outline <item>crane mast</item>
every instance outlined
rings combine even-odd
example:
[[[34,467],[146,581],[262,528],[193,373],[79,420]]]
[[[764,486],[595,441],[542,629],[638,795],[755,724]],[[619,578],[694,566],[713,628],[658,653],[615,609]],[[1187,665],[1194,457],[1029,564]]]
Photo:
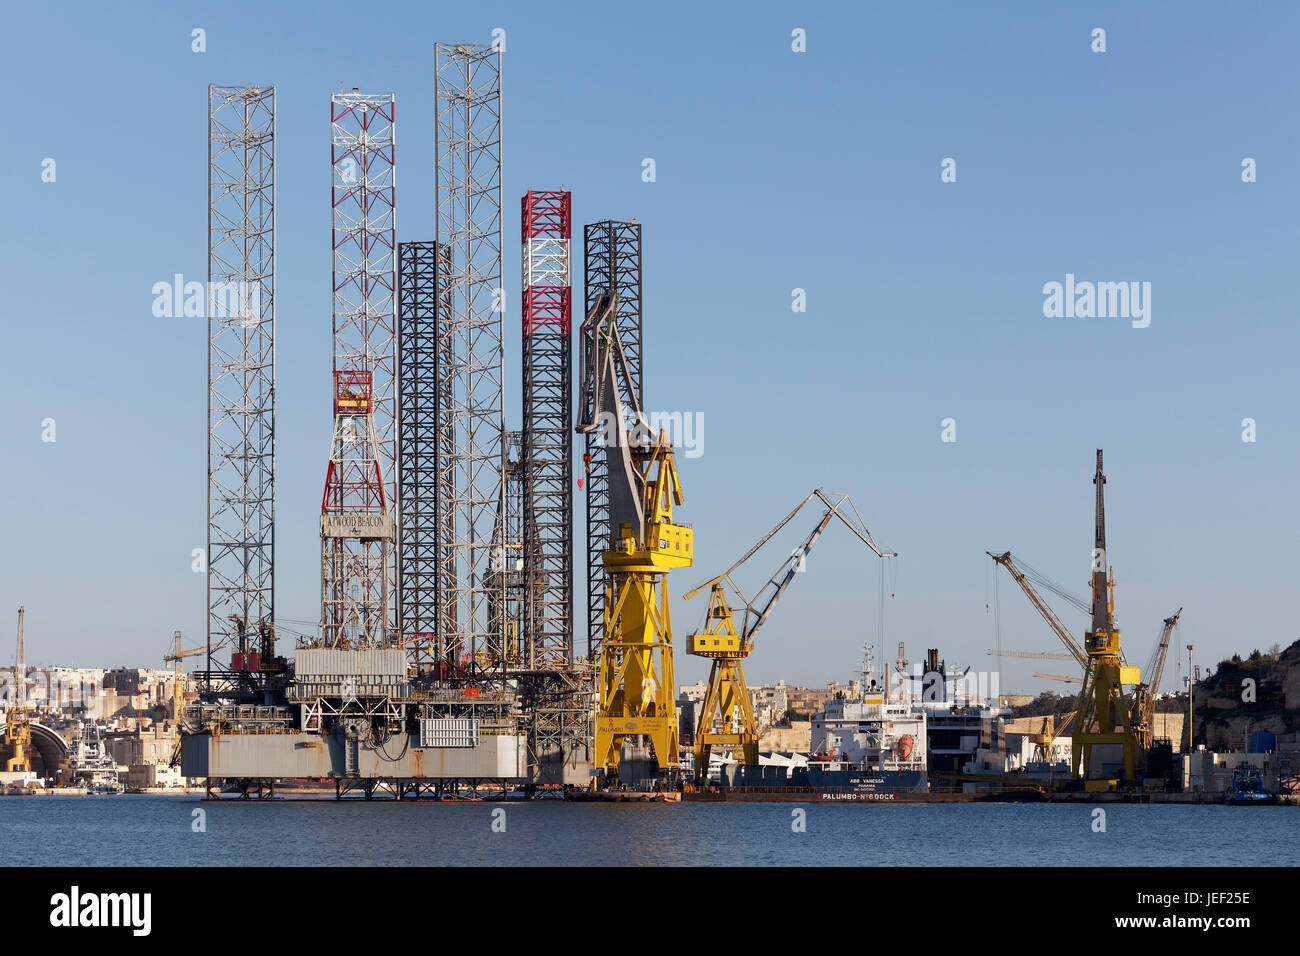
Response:
[[[1072,773],[1077,779],[1081,766],[1087,781],[1105,779],[1100,760],[1094,760],[1096,747],[1119,747],[1122,754],[1124,779],[1129,782],[1137,781],[1136,763],[1138,744],[1129,707],[1124,699],[1122,686],[1139,682],[1139,668],[1123,665],[1119,630],[1114,623],[1113,591],[1114,581],[1113,571],[1108,578],[1105,527],[1103,453],[1099,448],[1096,459],[1096,471],[1093,479],[1096,489],[1095,548],[1093,556],[1092,592],[1092,625],[1086,641],[1087,660],[1076,714],[1072,753]]]

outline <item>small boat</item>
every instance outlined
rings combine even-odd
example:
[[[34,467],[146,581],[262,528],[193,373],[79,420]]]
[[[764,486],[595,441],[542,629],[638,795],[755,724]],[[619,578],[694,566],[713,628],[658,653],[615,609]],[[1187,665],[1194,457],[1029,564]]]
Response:
[[[1236,806],[1257,805],[1272,805],[1278,803],[1278,796],[1265,790],[1259,771],[1243,763],[1234,772],[1232,784],[1225,794],[1224,804]]]

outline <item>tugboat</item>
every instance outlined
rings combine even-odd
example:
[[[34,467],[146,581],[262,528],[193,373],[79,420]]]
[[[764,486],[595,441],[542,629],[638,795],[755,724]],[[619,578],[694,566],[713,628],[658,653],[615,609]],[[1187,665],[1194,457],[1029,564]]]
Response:
[[[1225,794],[1224,804],[1236,806],[1257,805],[1273,805],[1278,803],[1278,796],[1265,790],[1259,771],[1243,763],[1234,772],[1232,784]]]

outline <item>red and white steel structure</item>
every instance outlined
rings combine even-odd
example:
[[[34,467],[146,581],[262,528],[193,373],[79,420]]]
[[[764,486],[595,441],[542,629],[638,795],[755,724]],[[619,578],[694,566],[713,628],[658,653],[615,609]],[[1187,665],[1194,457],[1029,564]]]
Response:
[[[390,603],[388,586],[393,522],[381,475],[374,415],[372,376],[369,371],[340,371],[334,373],[334,431],[321,508],[322,562],[322,642],[329,647],[376,647],[391,644],[389,626]]]
[[[571,194],[567,191],[530,190],[521,199],[523,318],[523,417],[524,507],[523,511],[524,589],[524,666],[531,669],[571,667],[573,661],[572,430],[571,335],[572,313],[571,272]]]
[[[395,211],[395,102],[393,94],[370,94],[355,90],[333,94],[331,100],[334,428],[322,510],[322,594],[321,639],[328,646],[386,646],[397,639],[392,619],[394,575],[390,554],[394,532],[390,508],[394,484],[394,404],[396,256]]]

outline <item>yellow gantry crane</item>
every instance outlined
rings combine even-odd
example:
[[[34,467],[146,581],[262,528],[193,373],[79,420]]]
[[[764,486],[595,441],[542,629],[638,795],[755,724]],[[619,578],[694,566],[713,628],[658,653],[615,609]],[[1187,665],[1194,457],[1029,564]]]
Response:
[[[12,702],[7,714],[7,719],[2,744],[6,755],[5,770],[9,772],[27,772],[31,770],[31,740],[30,717],[26,708],[25,692],[26,686],[24,651],[24,609],[20,606],[18,610],[18,624]]]
[[[674,508],[684,501],[671,446],[664,434],[648,435],[630,378],[615,322],[617,295],[602,294],[582,324],[583,374],[591,400],[576,428],[582,434],[597,433],[608,463],[611,541],[602,558],[605,573],[604,626],[596,688],[595,767],[607,774],[616,770],[624,743],[628,738],[649,740],[661,769],[675,770],[679,762],[670,612],[666,580],[669,570],[691,566],[693,550],[692,528],[674,521]],[[618,390],[621,381],[633,404],[628,421]]]
[[[688,653],[712,660],[710,676],[694,740],[695,776],[697,783],[706,778],[713,746],[731,746],[733,753],[739,752],[743,764],[751,766],[758,764],[758,734],[750,697],[744,677],[742,662],[753,650],[755,635],[766,621],[776,603],[797,574],[803,570],[805,559],[833,518],[837,517],[880,557],[897,555],[879,550],[848,495],[830,495],[817,488],[727,570],[684,595],[688,600],[708,588],[711,596],[703,629],[688,636]],[[795,549],[765,584],[752,602],[747,600],[730,576],[780,531],[815,497],[825,506],[825,512],[800,547]],[[724,585],[729,586],[745,609],[739,631]],[[847,505],[857,519],[857,525],[840,510]]]

